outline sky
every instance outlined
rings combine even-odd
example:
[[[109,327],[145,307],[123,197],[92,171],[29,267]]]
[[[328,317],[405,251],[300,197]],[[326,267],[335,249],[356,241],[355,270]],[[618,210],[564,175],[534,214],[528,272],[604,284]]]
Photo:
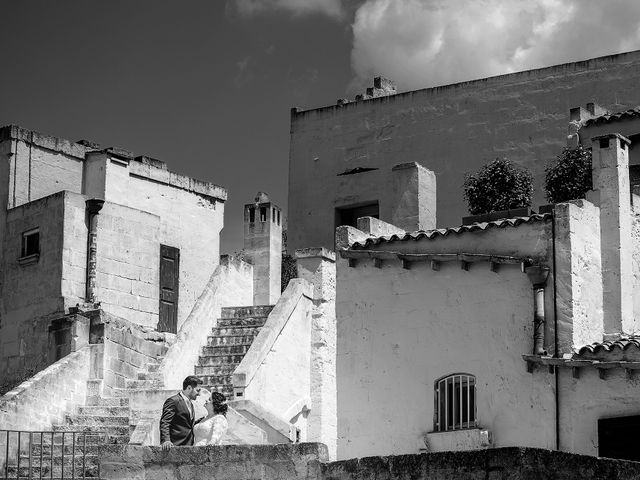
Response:
[[[221,253],[231,253],[242,248],[242,206],[262,190],[286,212],[290,116],[291,107],[312,108],[332,104],[339,98],[352,98],[371,84],[374,75],[383,75],[396,81],[399,91],[418,89],[626,51],[640,49],[640,2],[636,0],[231,0],[182,1],[144,0],[76,1],[24,0],[2,4],[0,88],[0,126],[14,124],[71,140],[87,139],[105,146],[116,146],[165,161],[170,170],[221,185],[228,189]]]

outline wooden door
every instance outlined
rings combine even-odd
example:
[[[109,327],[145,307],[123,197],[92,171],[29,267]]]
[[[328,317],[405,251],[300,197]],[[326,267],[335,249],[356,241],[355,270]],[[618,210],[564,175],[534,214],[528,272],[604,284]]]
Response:
[[[160,247],[160,285],[159,314],[158,331],[173,333],[177,333],[178,296],[179,294],[179,262],[180,252],[178,248],[162,245]]]

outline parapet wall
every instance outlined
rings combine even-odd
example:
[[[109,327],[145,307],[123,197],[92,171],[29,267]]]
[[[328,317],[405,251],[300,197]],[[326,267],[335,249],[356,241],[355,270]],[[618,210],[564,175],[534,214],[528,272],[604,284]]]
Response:
[[[122,480],[136,478],[167,480],[191,478],[214,478],[218,480],[273,480],[278,479],[299,480],[367,480],[371,479],[400,480],[408,479],[417,480],[475,480],[479,479],[540,480],[581,480],[587,478],[593,480],[632,480],[640,477],[640,463],[585,456],[541,449],[519,448],[506,448],[460,452],[450,452],[355,459],[328,463],[326,446],[315,443],[308,444],[189,447],[175,447],[165,454],[159,447],[107,446],[99,453],[101,478],[108,480]]]

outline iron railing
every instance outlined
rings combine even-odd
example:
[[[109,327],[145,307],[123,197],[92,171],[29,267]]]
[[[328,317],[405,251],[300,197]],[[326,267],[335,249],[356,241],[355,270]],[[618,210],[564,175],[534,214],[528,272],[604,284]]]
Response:
[[[476,427],[476,387],[475,376],[463,373],[451,375],[440,379],[435,382],[435,403],[434,428],[436,432],[474,428]]]
[[[80,431],[34,431],[0,430],[0,479],[4,480],[15,479],[82,479],[98,477],[97,455],[88,453],[98,444],[104,442],[106,434]]]

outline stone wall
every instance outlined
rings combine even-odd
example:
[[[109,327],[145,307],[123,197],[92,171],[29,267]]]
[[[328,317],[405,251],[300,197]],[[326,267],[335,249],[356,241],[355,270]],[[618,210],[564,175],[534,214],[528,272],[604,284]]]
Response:
[[[334,208],[379,200],[381,220],[393,223],[391,216],[392,167],[400,163],[417,162],[436,174],[438,187],[437,204],[437,226],[459,225],[467,210],[461,193],[465,172],[476,171],[485,163],[497,157],[505,157],[532,170],[535,178],[533,205],[545,203],[543,192],[544,165],[558,154],[566,144],[569,109],[594,101],[616,112],[640,104],[640,95],[636,87],[640,78],[640,51],[579,62],[426,89],[317,109],[293,112],[291,118],[291,142],[289,172],[288,246],[290,250],[312,246],[333,248]],[[378,169],[350,175],[337,175],[359,167]]]
[[[97,346],[86,346],[56,362],[32,377],[4,395],[0,397],[0,428],[38,431],[43,430],[50,430],[52,425],[62,421],[64,414],[72,412],[75,406],[84,404],[87,391],[87,382],[90,378],[90,362],[92,355],[92,349],[100,348]]]
[[[12,209],[7,212],[6,228],[1,228],[4,237],[2,275],[4,280],[3,291],[3,311],[0,318],[0,385],[22,378],[26,374],[33,374],[47,365],[48,329],[51,319],[62,314],[64,309],[64,303],[60,287],[62,268],[65,191]],[[40,228],[40,257],[24,263],[21,262],[22,233],[36,227]]]
[[[336,304],[337,322],[337,379],[338,459],[360,456],[417,452],[434,445],[425,445],[425,435],[434,430],[434,383],[446,375],[465,373],[476,377],[478,428],[490,430],[495,447],[518,445],[549,448],[554,446],[554,390],[552,377],[533,382],[521,356],[533,350],[533,297],[531,284],[519,265],[501,265],[493,272],[488,262],[473,263],[466,271],[457,261],[441,262],[436,270],[427,262],[415,262],[406,270],[400,260],[383,260],[378,269],[369,259],[357,260],[354,268],[344,258],[337,262]],[[536,221],[514,227],[495,228],[414,241],[387,242],[376,245],[374,249],[403,253],[458,253],[508,255],[533,258],[552,268],[551,221]],[[552,286],[550,281],[546,286],[545,309],[547,316],[545,349],[553,351],[553,303]]]
[[[96,297],[104,310],[142,326],[155,328],[158,323],[159,297],[160,233],[160,218],[156,215],[106,201],[98,216],[97,226]]]
[[[302,439],[306,439],[306,415],[301,414],[301,409],[309,402],[311,375],[310,369],[312,297],[313,293],[312,287],[307,281],[300,279],[292,279],[270,314],[265,324],[262,328],[233,374],[234,398],[252,401],[286,421],[295,421],[292,417],[297,416],[297,424],[301,431]]]
[[[221,307],[228,306],[251,305],[253,298],[253,270],[251,265],[232,257],[223,256],[220,263],[216,268],[187,318],[181,325],[174,342],[165,355],[159,368],[159,373],[162,378],[166,388],[179,389],[185,377],[193,374],[193,369],[196,364],[201,351],[201,347],[205,345],[212,328],[215,327],[220,316]]]
[[[172,336],[151,329],[142,327],[132,322],[116,317],[105,312],[101,312],[100,317],[104,325],[104,387],[105,394],[109,395],[114,388],[125,388],[128,380],[137,380],[137,374],[148,371],[149,364],[157,364],[167,349],[167,339]]]
[[[392,480],[412,479],[417,480],[472,480],[489,479],[522,480],[581,480],[587,478],[594,480],[631,480],[640,477],[640,463],[628,462],[569,454],[547,450],[524,448],[505,448],[466,452],[452,452],[384,457],[372,457],[327,463],[326,446],[319,444],[295,444],[290,445],[190,447],[176,447],[166,453],[155,447],[110,446],[102,449],[99,457],[101,478],[108,480],[142,479],[151,480],[179,480],[195,478],[214,478],[218,480],[274,480],[278,479],[299,480],[366,480],[376,478]]]

